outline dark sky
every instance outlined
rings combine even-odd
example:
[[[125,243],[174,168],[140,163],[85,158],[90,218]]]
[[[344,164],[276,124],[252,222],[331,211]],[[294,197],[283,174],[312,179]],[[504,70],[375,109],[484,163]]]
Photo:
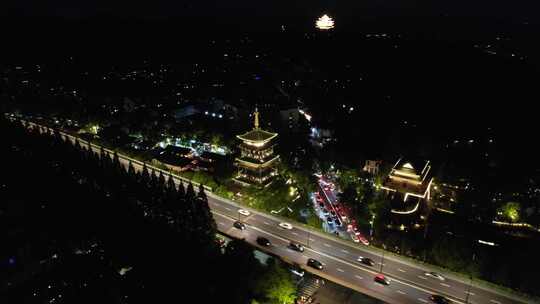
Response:
[[[75,18],[99,15],[108,15],[128,17],[164,17],[187,16],[224,16],[228,15],[242,17],[265,16],[307,16],[318,15],[324,10],[338,15],[365,16],[438,16],[442,15],[457,16],[493,17],[506,19],[533,20],[540,16],[540,1],[536,0],[231,0],[196,0],[192,1],[180,0],[121,1],[105,0],[4,0],[0,6],[3,15],[19,16],[24,15],[59,16]]]

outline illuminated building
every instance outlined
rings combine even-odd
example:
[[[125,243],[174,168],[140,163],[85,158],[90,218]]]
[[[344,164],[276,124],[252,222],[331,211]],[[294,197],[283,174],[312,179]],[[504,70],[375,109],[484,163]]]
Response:
[[[431,188],[433,180],[430,161],[406,161],[401,157],[393,167],[391,171],[381,187],[394,197],[400,198],[401,203],[397,206],[393,206],[392,212],[398,214],[411,214],[417,211],[422,200],[430,200],[431,196]]]
[[[235,163],[238,168],[238,173],[235,180],[243,184],[248,184],[260,186],[265,186],[271,183],[273,177],[277,175],[277,170],[276,165],[279,160],[279,155],[274,155],[274,145],[273,140],[279,134],[270,132],[260,129],[259,124],[259,113],[256,108],[254,115],[254,129],[241,135],[237,135],[237,138],[241,140],[239,147],[241,154],[237,159]]]
[[[316,21],[316,28],[320,29],[321,30],[328,30],[334,28],[334,22],[332,18],[325,14]]]

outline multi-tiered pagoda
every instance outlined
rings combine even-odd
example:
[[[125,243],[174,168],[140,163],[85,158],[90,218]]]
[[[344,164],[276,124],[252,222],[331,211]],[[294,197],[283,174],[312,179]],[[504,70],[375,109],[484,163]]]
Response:
[[[274,155],[274,150],[275,144],[273,140],[278,134],[263,130],[259,126],[259,112],[255,108],[254,119],[254,129],[241,135],[237,135],[237,138],[241,140],[239,147],[241,153],[240,157],[236,158],[236,165],[238,168],[238,173],[235,180],[243,184],[249,185],[264,186],[268,185],[278,173],[276,165],[279,160],[279,155]]]

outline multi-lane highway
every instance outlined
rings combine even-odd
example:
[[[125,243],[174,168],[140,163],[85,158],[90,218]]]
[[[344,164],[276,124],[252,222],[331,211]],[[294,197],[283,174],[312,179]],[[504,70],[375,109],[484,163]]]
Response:
[[[384,259],[383,272],[391,280],[390,285],[384,286],[374,282],[373,278],[379,272],[381,260],[380,252],[368,246],[345,241],[292,222],[293,229],[283,229],[279,225],[283,220],[271,215],[240,206],[234,202],[217,196],[208,192],[209,204],[215,218],[219,231],[230,236],[244,239],[255,246],[259,247],[256,243],[257,236],[263,236],[269,239],[273,245],[262,249],[289,262],[299,263],[305,269],[327,279],[390,303],[429,303],[431,294],[441,294],[457,303],[464,303],[469,291],[468,303],[505,304],[533,303],[529,300],[506,295],[498,291],[477,286],[473,283],[469,290],[469,280],[464,280],[449,274],[444,274],[445,281],[424,275],[432,269],[428,266],[391,255],[386,255]],[[119,155],[121,164],[127,168],[130,161],[137,171],[142,170],[142,163],[123,155]],[[315,258],[324,264],[324,268],[321,272],[305,265],[308,258]],[[302,253],[291,250],[287,246],[291,240],[303,244],[307,249]],[[371,267],[357,262],[359,256],[371,258],[376,264]],[[238,230],[232,226],[237,219],[247,224],[247,230]],[[101,147],[79,139],[81,145],[88,146],[99,154]],[[73,142],[77,138],[61,131],[61,135]],[[238,212],[240,208],[249,210],[250,214],[246,216]],[[32,126],[50,130],[51,129],[29,122],[25,122]],[[175,177],[176,183],[185,182],[181,177]],[[109,153],[113,152],[105,149]]]

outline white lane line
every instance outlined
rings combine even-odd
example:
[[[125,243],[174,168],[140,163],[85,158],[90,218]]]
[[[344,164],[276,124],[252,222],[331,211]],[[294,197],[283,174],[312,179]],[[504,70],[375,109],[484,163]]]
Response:
[[[270,225],[270,223],[269,223],[265,221],[266,222],[262,222],[266,225]]]
[[[364,278],[358,275],[355,275],[355,277],[361,280]]]
[[[311,241],[315,241],[315,239],[311,238],[308,239]]]
[[[405,295],[407,293],[402,291],[400,291],[402,290],[397,290],[398,293]]]
[[[307,248],[306,250],[313,252],[319,255],[333,260],[340,263],[345,264],[357,270],[364,271],[375,275],[378,273],[371,270],[363,268],[345,260],[342,260],[333,256]],[[420,285],[413,285],[399,279],[393,279],[393,280],[416,290],[420,290],[431,295],[432,291],[426,289]],[[278,235],[276,235],[270,232],[265,231],[257,227],[253,226],[253,229],[272,236],[285,242],[288,242],[288,240]],[[216,211],[211,210],[212,214],[217,214],[223,217],[230,218],[230,216],[224,215]],[[464,304],[462,301],[452,300],[456,303],[460,304]],[[363,277],[355,275],[355,277],[359,279],[363,279]],[[308,257],[303,255],[304,259]],[[421,277],[426,280],[428,278]],[[493,303],[496,304],[502,304],[500,303]]]
[[[341,252],[345,253],[349,253],[350,252],[344,249],[341,249]]]
[[[231,211],[233,209],[226,207],[225,208],[226,210]]]
[[[293,235],[298,236],[298,233],[294,232],[292,232]]]
[[[304,255],[302,255],[303,258],[308,259],[308,256]]]
[[[398,268],[398,272],[399,271],[403,273],[407,272],[406,271],[400,268]]]
[[[427,303],[428,301],[422,298],[418,298],[418,300],[424,303]]]
[[[496,300],[490,299],[490,302],[497,304],[501,304],[502,303]]]
[[[474,296],[476,294],[472,292],[465,292],[467,293],[471,296]]]
[[[223,225],[224,225],[226,224],[222,222],[218,222],[218,224]]]
[[[439,284],[445,287],[450,288],[451,286],[450,285],[443,283],[441,283]]]
[[[337,268],[337,271],[342,272],[344,272],[344,270],[340,268]]]
[[[332,246],[326,243],[324,243],[324,246],[328,247],[332,247]]]
[[[427,280],[427,278],[422,276],[418,276],[418,278],[425,280]]]

